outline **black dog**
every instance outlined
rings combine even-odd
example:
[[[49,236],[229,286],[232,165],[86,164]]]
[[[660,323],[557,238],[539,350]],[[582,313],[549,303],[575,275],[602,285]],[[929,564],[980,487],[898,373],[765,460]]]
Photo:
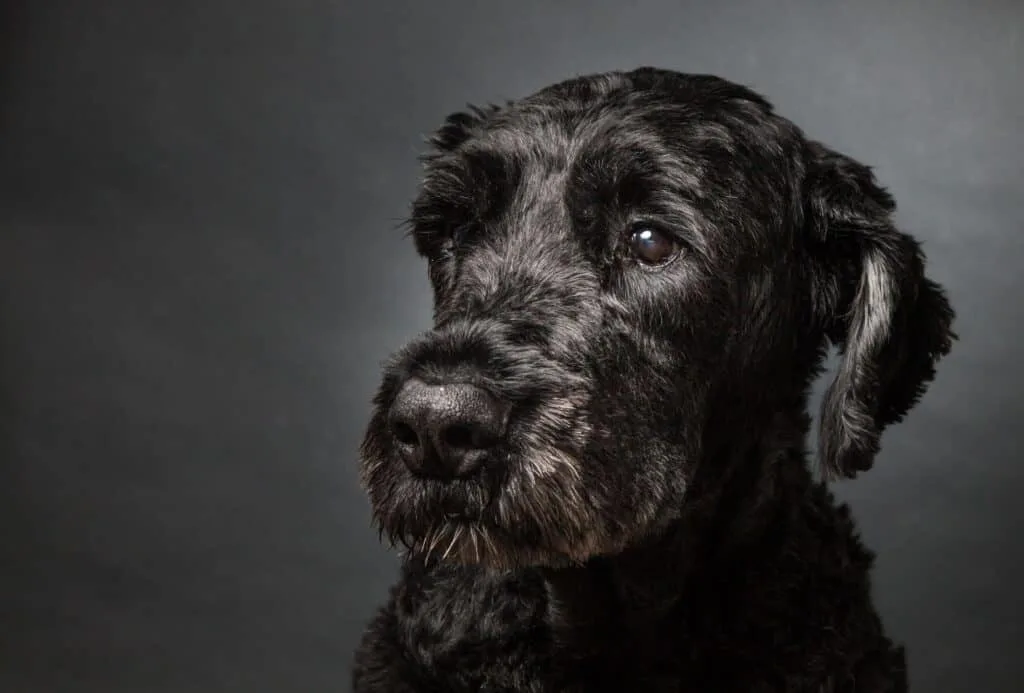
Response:
[[[940,288],[925,277],[919,244],[892,226],[893,201],[868,168],[811,140],[750,90],[717,78],[646,68],[567,80],[517,102],[453,114],[435,136],[409,226],[435,291],[435,328],[403,349],[387,368],[363,446],[362,478],[382,533],[407,548],[401,580],[368,631],[355,659],[354,686],[357,693],[429,691],[690,691],[702,693],[904,691],[908,687],[904,653],[886,637],[869,595],[872,554],[861,545],[849,514],[812,475],[805,450],[808,392],[831,342],[841,348],[842,362],[823,404],[819,454],[826,472],[850,477],[871,467],[882,431],[912,408],[952,343],[952,311]]]

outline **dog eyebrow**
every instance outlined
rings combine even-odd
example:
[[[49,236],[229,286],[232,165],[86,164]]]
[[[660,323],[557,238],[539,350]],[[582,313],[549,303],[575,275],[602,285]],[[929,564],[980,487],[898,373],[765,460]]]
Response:
[[[571,204],[578,213],[587,205],[618,209],[658,209],[666,206],[675,207],[682,203],[692,204],[700,197],[697,173],[685,173],[682,165],[667,165],[663,154],[656,151],[635,148],[628,150],[612,147],[604,147],[599,149],[583,152],[574,164],[569,177],[571,189]]]

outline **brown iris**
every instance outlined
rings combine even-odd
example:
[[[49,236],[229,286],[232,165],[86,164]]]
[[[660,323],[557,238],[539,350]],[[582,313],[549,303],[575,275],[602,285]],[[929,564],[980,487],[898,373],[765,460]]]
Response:
[[[629,247],[634,256],[641,262],[648,265],[662,265],[675,258],[679,250],[679,244],[671,237],[651,227],[644,226],[635,228],[631,233],[629,240]]]

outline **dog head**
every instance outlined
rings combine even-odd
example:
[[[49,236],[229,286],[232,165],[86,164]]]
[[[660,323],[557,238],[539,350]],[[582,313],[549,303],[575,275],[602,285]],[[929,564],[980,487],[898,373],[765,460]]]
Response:
[[[704,459],[769,426],[778,412],[803,408],[829,339],[843,350],[842,364],[824,405],[820,455],[827,469],[850,475],[870,466],[882,429],[908,411],[934,373],[934,361],[949,349],[951,311],[939,288],[924,277],[918,244],[891,226],[892,201],[862,165],[808,140],[756,93],[721,79],[646,68],[566,80],[519,101],[452,114],[433,138],[410,221],[411,236],[427,264],[434,295],[434,328],[401,349],[388,363],[362,447],[362,476],[378,525],[388,537],[424,554],[495,566],[556,565],[619,552],[677,519]]]

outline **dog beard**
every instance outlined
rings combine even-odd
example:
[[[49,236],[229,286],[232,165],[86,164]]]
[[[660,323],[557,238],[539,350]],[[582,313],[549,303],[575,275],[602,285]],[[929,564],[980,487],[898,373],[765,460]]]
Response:
[[[444,482],[411,478],[388,473],[389,467],[370,442],[364,445],[364,483],[370,496],[374,520],[382,540],[427,562],[442,561],[502,570],[533,566],[561,567],[585,562],[595,556],[617,553],[629,544],[639,524],[634,516],[627,522],[611,522],[597,511],[601,504],[587,494],[580,476],[580,462],[573,454],[556,448],[535,449],[528,455],[510,455],[502,467],[508,471],[500,478],[461,480]]]

